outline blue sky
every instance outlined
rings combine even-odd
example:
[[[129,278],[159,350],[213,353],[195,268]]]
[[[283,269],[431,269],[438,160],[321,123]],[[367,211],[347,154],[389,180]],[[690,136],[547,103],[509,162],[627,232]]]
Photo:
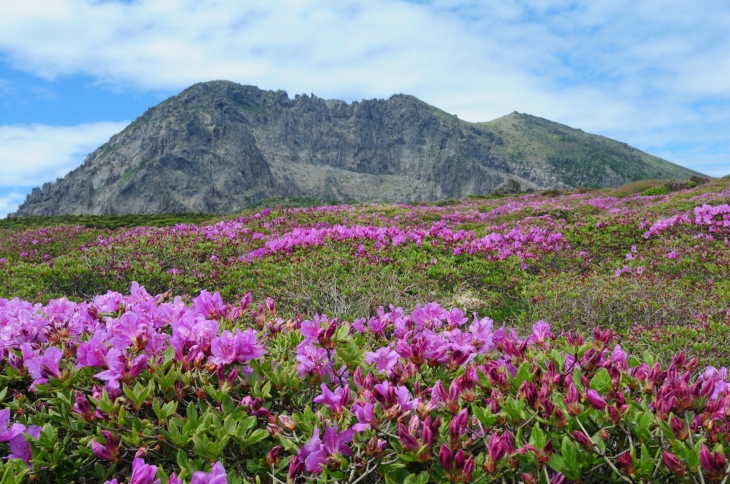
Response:
[[[530,113],[623,141],[653,154],[713,176],[730,174],[730,5],[726,1],[624,0],[480,0],[386,1],[314,0],[250,2],[239,0],[94,1],[78,0],[28,0],[4,5],[0,23],[0,217],[15,209],[32,187],[63,175],[83,162],[84,157],[152,105],[196,82],[222,78],[267,89],[284,89],[291,95],[306,93],[349,101],[409,93],[469,121],[487,121],[515,111]]]

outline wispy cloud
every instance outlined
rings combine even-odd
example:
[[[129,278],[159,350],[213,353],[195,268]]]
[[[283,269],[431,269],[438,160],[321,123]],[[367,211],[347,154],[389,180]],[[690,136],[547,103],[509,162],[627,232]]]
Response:
[[[70,74],[88,74],[111,86],[133,86],[143,89],[180,89],[200,80],[224,79],[271,88],[353,100],[406,92],[471,121],[491,120],[516,109],[624,140],[702,171],[704,162],[675,158],[671,143],[697,144],[722,142],[730,128],[730,119],[712,111],[712,106],[730,102],[730,5],[726,1],[630,0],[442,0],[422,1],[352,0],[271,0],[264,2],[175,0],[126,2],[73,0],[32,0],[4,5],[0,25],[0,49],[14,67],[49,79]],[[730,150],[716,155],[725,158],[730,172]]]
[[[102,122],[92,124],[64,127],[55,127],[43,125],[22,125],[0,126],[0,166],[2,173],[0,180],[0,187],[29,186],[38,186],[47,181],[52,181],[78,166],[84,159],[86,155],[108,140],[114,134],[122,130],[129,123],[125,122],[119,123]]]
[[[12,192],[7,194],[0,194],[0,218],[5,218],[8,214],[13,212],[17,210],[18,206],[24,201],[26,195],[16,192]]]

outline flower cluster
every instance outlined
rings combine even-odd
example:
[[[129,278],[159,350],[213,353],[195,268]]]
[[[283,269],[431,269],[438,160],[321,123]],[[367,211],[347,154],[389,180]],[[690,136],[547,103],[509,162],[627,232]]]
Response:
[[[61,298],[43,305],[17,300],[0,300],[0,377],[5,382],[0,413],[0,449],[5,449],[8,482],[21,482],[30,475],[56,481],[85,478],[109,484],[198,483],[246,482],[265,475],[281,482],[375,482],[382,480],[452,483],[517,481],[550,483],[659,480],[721,482],[728,475],[726,447],[730,438],[730,387],[726,368],[703,367],[680,352],[664,365],[647,352],[640,360],[615,343],[615,331],[595,329],[590,339],[575,333],[555,335],[549,324],[539,320],[526,335],[486,318],[430,303],[409,312],[397,307],[381,308],[371,317],[350,322],[325,316],[281,318],[272,299],[253,305],[249,296],[236,305],[225,304],[218,294],[203,291],[188,304],[167,294],[153,296],[135,283],[127,296],[111,292],[79,304]]]

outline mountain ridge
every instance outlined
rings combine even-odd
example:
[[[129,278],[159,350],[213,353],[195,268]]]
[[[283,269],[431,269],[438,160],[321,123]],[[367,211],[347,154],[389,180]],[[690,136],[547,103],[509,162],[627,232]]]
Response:
[[[620,143],[533,116],[516,113],[485,123],[469,123],[409,95],[397,94],[385,99],[345,102],[301,94],[291,99],[285,91],[267,91],[226,81],[213,81],[194,85],[152,107],[88,156],[82,165],[55,182],[33,190],[15,215],[46,215],[185,212],[230,213],[268,198],[299,197],[347,202],[418,202],[488,193],[512,178],[524,189],[567,188],[582,186],[608,187],[647,178],[688,178],[693,172]]]

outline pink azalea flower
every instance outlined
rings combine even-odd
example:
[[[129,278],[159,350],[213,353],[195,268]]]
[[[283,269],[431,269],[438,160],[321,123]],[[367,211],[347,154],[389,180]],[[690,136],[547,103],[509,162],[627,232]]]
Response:
[[[223,466],[220,462],[217,462],[212,465],[212,469],[210,473],[207,473],[200,471],[195,472],[192,477],[191,484],[226,484],[227,480],[227,474]]]
[[[392,374],[392,370],[400,357],[397,352],[391,349],[391,346],[379,348],[376,352],[367,352],[365,356],[365,360],[367,364],[375,364],[376,368],[379,373],[385,373],[388,377]]]
[[[5,409],[0,411],[0,441],[8,441],[25,431],[27,429],[24,425],[16,423],[10,426],[10,409]]]
[[[333,413],[340,414],[344,408],[350,401],[350,390],[348,386],[342,387],[337,387],[334,392],[329,389],[326,384],[322,383],[321,385],[322,395],[315,397],[313,401],[315,403],[322,404],[328,407]]]
[[[41,427],[33,425],[29,427],[26,431],[13,437],[8,442],[11,452],[8,456],[9,459],[15,458],[22,459],[26,464],[30,465],[30,461],[32,457],[31,447],[26,437],[27,436],[37,439],[40,437]]]

